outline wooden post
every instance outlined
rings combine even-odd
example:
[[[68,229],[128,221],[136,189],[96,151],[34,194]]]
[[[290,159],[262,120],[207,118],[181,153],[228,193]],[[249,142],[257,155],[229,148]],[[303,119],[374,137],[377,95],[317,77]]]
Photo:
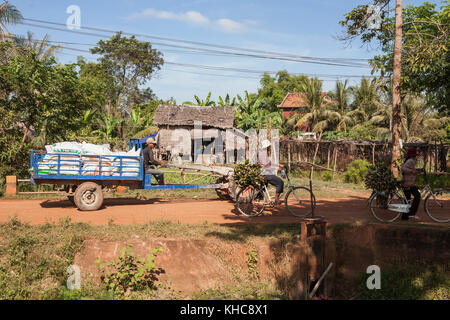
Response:
[[[375,165],[375,144],[372,144],[372,165]]]
[[[336,145],[335,149],[334,164],[332,176],[332,180],[334,180],[334,176],[336,169],[337,161],[337,157],[338,149]]]
[[[438,167],[438,160],[437,162],[438,156],[437,142],[435,139],[435,145],[434,160],[435,168],[434,172],[436,173],[438,170],[437,171]]]
[[[327,169],[329,169],[330,159],[330,145],[332,144],[329,144],[328,147],[327,162]]]
[[[288,147],[288,172],[291,172],[291,146],[290,141],[287,141]]]
[[[183,182],[183,184],[186,184],[186,181],[184,169],[181,169],[181,175]]]
[[[17,192],[17,177],[15,176],[6,176],[6,194],[9,195],[15,195]]]

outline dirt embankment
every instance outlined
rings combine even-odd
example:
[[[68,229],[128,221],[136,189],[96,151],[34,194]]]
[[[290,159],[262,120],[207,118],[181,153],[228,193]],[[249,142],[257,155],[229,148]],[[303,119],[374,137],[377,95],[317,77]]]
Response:
[[[85,241],[82,250],[75,258],[75,264],[80,266],[84,276],[98,278],[98,270],[95,261],[107,262],[117,258],[122,248],[127,248],[131,243],[136,255],[146,256],[156,247],[162,248],[162,252],[157,258],[157,266],[165,270],[159,280],[170,284],[171,288],[188,295],[204,290],[236,285],[236,276],[246,277],[251,272],[257,275],[258,281],[266,281],[292,299],[304,299],[312,283],[318,279],[328,265],[332,262],[333,266],[322,287],[329,298],[339,294],[341,283],[365,274],[368,266],[377,264],[383,272],[395,266],[413,264],[423,265],[440,264],[445,265],[450,259],[450,230],[446,228],[422,227],[408,227],[397,225],[368,224],[360,227],[347,226],[329,229],[325,249],[319,238],[310,238],[306,244],[295,241],[288,242],[271,239],[255,239],[250,242],[234,242],[215,239],[202,240],[188,239],[133,239],[129,241],[113,241],[91,240]]]

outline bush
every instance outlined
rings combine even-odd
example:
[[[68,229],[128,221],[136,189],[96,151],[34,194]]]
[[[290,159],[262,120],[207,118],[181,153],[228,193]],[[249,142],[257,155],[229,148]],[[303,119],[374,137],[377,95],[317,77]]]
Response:
[[[264,182],[264,178],[261,174],[262,166],[259,164],[253,164],[246,160],[243,164],[239,164],[235,167],[234,172],[233,178],[240,188],[245,188],[251,185],[255,186],[260,185]]]
[[[359,160],[354,160],[350,165],[346,172],[344,174],[344,181],[348,183],[353,183],[358,184],[362,182],[367,174],[370,163],[365,160],[361,160],[357,159]]]
[[[152,254],[148,255],[147,259],[133,256],[133,249],[131,248],[127,250],[123,248],[120,258],[109,263],[101,264],[97,261],[99,268],[103,273],[101,280],[105,285],[105,290],[121,295],[125,294],[128,290],[137,291],[148,289],[156,289],[155,283],[158,279],[158,275],[164,272],[161,268],[156,268],[155,264],[155,260],[157,253],[162,252],[161,248],[157,248],[153,249]]]
[[[325,171],[324,173],[323,171],[322,178],[325,181],[331,181],[332,179],[332,173],[329,171]]]

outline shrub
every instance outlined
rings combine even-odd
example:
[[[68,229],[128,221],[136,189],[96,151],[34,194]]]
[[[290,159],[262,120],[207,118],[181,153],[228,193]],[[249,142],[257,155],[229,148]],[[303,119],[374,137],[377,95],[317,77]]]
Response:
[[[332,172],[328,171],[325,171],[324,173],[323,171],[322,178],[325,181],[331,181],[332,179]]]
[[[361,160],[357,159],[359,160],[354,160],[350,165],[346,172],[344,174],[344,180],[345,182],[358,184],[362,182],[367,174],[370,163],[365,160]]]
[[[262,166],[259,164],[252,164],[247,159],[244,163],[236,165],[234,172],[233,178],[240,188],[245,188],[251,185],[255,186],[260,185],[264,182],[264,178],[261,174]]]
[[[136,258],[133,254],[133,249],[129,248],[128,250],[122,248],[122,252],[119,258],[109,263],[101,264],[97,261],[99,268],[103,273],[101,277],[102,282],[105,284],[105,289],[120,295],[122,295],[129,290],[134,291],[140,291],[146,289],[156,289],[155,283],[158,279],[158,275],[164,272],[161,268],[156,268],[155,264],[155,260],[157,253],[161,252],[162,248],[154,248],[151,254],[148,255],[147,259],[137,256]]]

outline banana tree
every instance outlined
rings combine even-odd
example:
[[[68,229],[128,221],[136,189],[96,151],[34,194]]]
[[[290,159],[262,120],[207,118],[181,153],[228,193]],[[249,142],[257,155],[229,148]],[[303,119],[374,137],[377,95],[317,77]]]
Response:
[[[234,97],[231,101],[229,94],[227,94],[224,100],[220,95],[219,98],[218,105],[221,106],[233,106],[233,107],[237,105],[236,101],[236,97]]]
[[[197,95],[194,95],[194,100],[195,98],[196,102],[187,101],[183,102],[184,105],[188,105],[205,106],[216,106],[216,103],[210,99],[211,97],[212,92],[209,92],[209,93],[205,100],[200,99]]]
[[[111,139],[115,130],[124,120],[119,118],[119,117],[108,115],[110,114],[102,114],[97,120],[97,122],[100,128],[92,132],[92,133],[96,135],[103,140],[107,141]]]

